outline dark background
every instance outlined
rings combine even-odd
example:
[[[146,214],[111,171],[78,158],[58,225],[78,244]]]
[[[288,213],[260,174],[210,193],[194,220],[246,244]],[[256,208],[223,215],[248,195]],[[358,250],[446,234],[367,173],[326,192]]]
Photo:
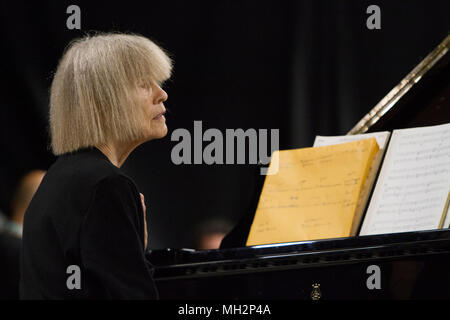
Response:
[[[450,1],[429,0],[425,1],[403,0],[390,1],[310,0],[172,1],[32,1],[19,0],[0,2],[1,77],[0,81],[0,210],[8,214],[10,199],[19,178],[30,169],[47,169],[55,160],[48,148],[48,91],[58,60],[69,41],[92,30],[134,32],[150,37],[170,52],[175,62],[173,78],[164,86],[169,96],[166,106],[170,111],[167,117],[169,132],[167,138],[142,145],[130,156],[123,168],[135,181],[146,197],[150,223],[150,248],[195,247],[197,224],[212,218],[224,218],[235,224],[247,209],[255,181],[255,165],[173,165],[170,158],[171,149],[177,143],[170,140],[170,133],[177,128],[186,128],[193,133],[193,120],[203,120],[203,130],[210,128],[279,129],[281,149],[311,146],[315,135],[341,135],[347,132],[450,32]],[[81,9],[81,30],[66,29],[66,7],[76,3]],[[381,7],[381,30],[368,30],[366,9],[371,3]]]

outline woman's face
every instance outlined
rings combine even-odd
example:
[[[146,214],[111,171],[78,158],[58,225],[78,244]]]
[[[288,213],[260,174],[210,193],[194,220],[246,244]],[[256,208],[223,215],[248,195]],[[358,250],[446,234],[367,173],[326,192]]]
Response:
[[[146,117],[145,139],[147,141],[164,137],[167,133],[168,129],[166,125],[166,120],[164,116],[166,110],[163,103],[167,100],[168,96],[167,94],[156,82],[152,81],[150,87],[140,86],[138,91],[140,106],[144,109],[144,113]]]

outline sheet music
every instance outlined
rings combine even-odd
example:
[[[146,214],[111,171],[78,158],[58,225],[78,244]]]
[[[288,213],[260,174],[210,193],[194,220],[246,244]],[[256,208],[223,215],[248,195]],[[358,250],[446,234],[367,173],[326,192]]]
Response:
[[[277,151],[280,155],[273,158],[270,165],[279,167],[278,174],[267,176],[264,185],[246,245],[254,245],[348,236],[350,231],[358,199],[371,162],[379,148],[374,138],[332,146]]]
[[[361,219],[366,208],[369,196],[373,188],[377,172],[385,152],[390,135],[390,131],[384,131],[382,132],[378,132],[362,134],[341,136],[316,136],[314,143],[314,147],[344,143],[369,138],[375,138],[379,146],[379,150],[376,155],[369,170],[367,178],[365,182],[357,205],[356,212],[351,231],[352,236],[357,234],[359,227],[361,223]]]
[[[450,124],[437,126],[394,130],[378,180],[364,220],[360,235],[366,235],[424,230],[429,230],[438,228],[444,209],[450,186]]]
[[[372,137],[376,139],[380,149],[384,149],[386,145],[388,139],[390,135],[390,131],[381,131],[383,132],[378,132],[362,134],[353,135],[337,136],[316,136],[314,142],[313,147],[337,144],[344,143],[364,139],[370,138]]]

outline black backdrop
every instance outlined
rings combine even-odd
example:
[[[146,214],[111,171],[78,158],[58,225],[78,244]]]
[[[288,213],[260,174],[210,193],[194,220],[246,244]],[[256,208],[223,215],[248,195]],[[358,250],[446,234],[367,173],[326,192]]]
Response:
[[[177,128],[186,128],[193,132],[193,120],[202,120],[204,128],[280,129],[280,149],[310,146],[316,134],[329,135],[344,134],[443,39],[450,31],[450,1],[427,0],[366,1],[306,0],[176,1],[172,0],[144,1],[32,1],[18,0],[0,2],[1,72],[0,93],[0,209],[8,213],[10,198],[19,177],[28,170],[35,168],[47,169],[55,159],[48,150],[47,114],[48,110],[48,91],[57,62],[68,42],[90,30],[136,32],[154,39],[171,53],[175,63],[173,78],[166,84],[169,134],[167,138],[142,145],[130,156],[123,168],[136,182],[146,197],[150,215],[150,248],[194,247],[195,225],[209,218],[220,217],[235,223],[248,205],[255,182],[253,165],[173,165],[169,154],[175,142],[170,141],[170,133]],[[67,30],[66,25],[66,7],[75,3],[81,8],[81,30]],[[381,9],[381,30],[368,30],[366,26],[366,7],[376,3]]]

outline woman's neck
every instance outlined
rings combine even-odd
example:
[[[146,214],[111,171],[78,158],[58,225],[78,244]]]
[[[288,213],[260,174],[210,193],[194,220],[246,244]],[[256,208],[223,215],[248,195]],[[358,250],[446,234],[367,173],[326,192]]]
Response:
[[[96,146],[110,161],[111,163],[120,168],[126,160],[130,154],[138,145],[138,144],[127,143],[115,141],[113,142],[109,142]]]

